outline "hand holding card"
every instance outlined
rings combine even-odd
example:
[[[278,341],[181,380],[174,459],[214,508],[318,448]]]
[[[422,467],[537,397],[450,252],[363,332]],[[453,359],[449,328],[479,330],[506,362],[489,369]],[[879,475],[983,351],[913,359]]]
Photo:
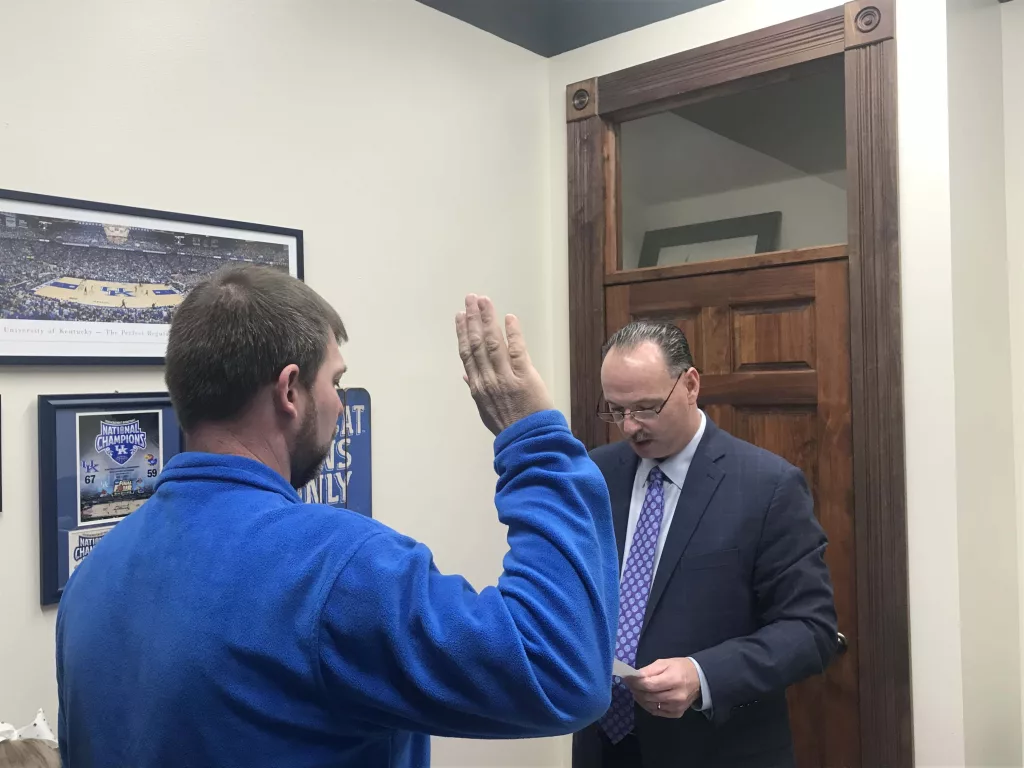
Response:
[[[637,677],[639,674],[637,670],[625,663],[617,659],[615,659],[613,663],[613,675],[624,679],[632,677]]]

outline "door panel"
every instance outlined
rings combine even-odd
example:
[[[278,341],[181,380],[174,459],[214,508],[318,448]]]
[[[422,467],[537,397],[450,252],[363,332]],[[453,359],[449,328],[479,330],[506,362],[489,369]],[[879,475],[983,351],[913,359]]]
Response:
[[[796,304],[786,303],[738,307],[733,313],[733,336],[734,356],[737,371],[797,369],[811,370],[815,359],[814,340],[814,321],[813,304],[809,301],[802,301]]]
[[[804,472],[815,501],[815,511],[830,541],[826,557],[833,581],[840,629],[849,640],[849,651],[838,657],[826,673],[792,688],[788,694],[798,766],[860,766],[856,596],[851,443],[848,263],[843,259],[607,286],[605,293],[607,328],[609,335],[635,317],[670,319],[686,333],[701,377],[700,404],[710,419],[732,434],[782,456]],[[617,427],[609,431],[610,440],[621,439]]]

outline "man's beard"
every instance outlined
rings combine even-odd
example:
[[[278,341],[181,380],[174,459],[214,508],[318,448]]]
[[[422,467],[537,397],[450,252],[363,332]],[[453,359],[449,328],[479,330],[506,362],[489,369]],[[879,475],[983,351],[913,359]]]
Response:
[[[318,421],[318,413],[315,403],[311,402],[311,406],[303,423],[297,440],[295,450],[291,458],[291,485],[298,490],[316,477],[330,452],[333,446],[333,435],[325,446],[317,446],[316,441],[316,429]]]

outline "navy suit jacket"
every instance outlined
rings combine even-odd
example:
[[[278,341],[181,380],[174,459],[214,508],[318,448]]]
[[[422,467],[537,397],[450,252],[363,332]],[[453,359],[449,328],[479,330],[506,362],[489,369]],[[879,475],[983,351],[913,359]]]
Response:
[[[830,578],[824,559],[827,539],[813,512],[813,501],[802,472],[778,456],[727,434],[708,419],[704,434],[690,465],[650,594],[636,660],[637,669],[663,658],[693,657],[705,673],[713,708],[713,716],[691,710],[679,720],[654,717],[637,706],[635,730],[643,755],[643,768],[793,766],[792,745],[785,692],[788,686],[825,669],[837,647],[837,624]],[[620,566],[638,458],[626,441],[596,448],[590,455],[604,475],[610,492]],[[574,738],[574,768],[603,768],[601,741],[595,724]]]

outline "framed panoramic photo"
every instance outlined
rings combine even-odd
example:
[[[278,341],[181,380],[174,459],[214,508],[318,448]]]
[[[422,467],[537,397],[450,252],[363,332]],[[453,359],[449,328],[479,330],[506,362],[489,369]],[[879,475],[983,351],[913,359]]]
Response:
[[[162,364],[171,314],[193,286],[213,272],[231,264],[262,264],[303,278],[303,233],[297,230],[54,197],[0,189],[0,364]]]
[[[167,393],[39,395],[39,439],[41,604],[58,603],[66,582],[99,540],[144,503],[154,492],[156,482],[166,462],[184,449],[184,440]]]

